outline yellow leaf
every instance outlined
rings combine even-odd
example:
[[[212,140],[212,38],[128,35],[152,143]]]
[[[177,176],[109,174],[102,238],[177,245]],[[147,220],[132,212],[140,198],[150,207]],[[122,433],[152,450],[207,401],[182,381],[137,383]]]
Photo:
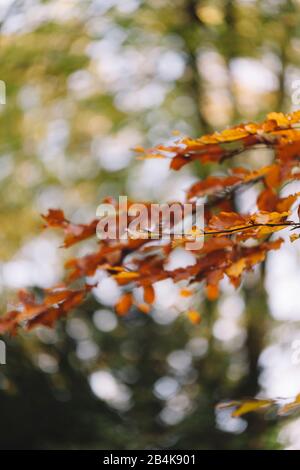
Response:
[[[272,112],[267,115],[267,119],[276,121],[277,125],[285,127],[290,124],[290,123],[287,117],[282,113],[280,113]]]
[[[241,128],[235,128],[231,129],[226,129],[216,136],[218,141],[223,142],[227,142],[232,141],[239,140],[249,135],[247,131],[245,129]]]
[[[135,278],[139,277],[139,273],[137,272],[126,271],[122,271],[113,276],[114,278],[118,280],[119,279],[125,280],[126,279],[137,279]]]
[[[136,157],[137,160],[156,159],[163,159],[167,158],[162,154],[156,153],[149,153],[147,154]]]
[[[276,402],[273,400],[259,400],[255,398],[251,398],[251,399],[239,401],[231,401],[226,403],[222,403],[217,406],[218,409],[231,408],[235,408],[235,409],[232,414],[232,416],[236,418],[252,411],[255,411],[265,407],[273,405]]]
[[[290,212],[288,211],[283,212],[279,213],[280,212],[273,212],[261,211],[254,214],[251,217],[252,222],[259,224],[274,223],[279,223],[283,221],[286,217],[290,215]]]
[[[241,259],[234,263],[228,268],[226,270],[226,274],[230,277],[239,277],[242,273],[246,267],[246,262],[245,258],[241,258]]]
[[[293,242],[300,238],[300,234],[297,234],[293,233],[295,234],[290,235],[290,241]]]
[[[240,402],[240,404],[234,412],[233,410],[232,416],[234,417],[238,417],[250,412],[257,410],[264,407],[272,405],[275,402],[272,400],[266,400],[250,399],[252,400],[247,400]]]

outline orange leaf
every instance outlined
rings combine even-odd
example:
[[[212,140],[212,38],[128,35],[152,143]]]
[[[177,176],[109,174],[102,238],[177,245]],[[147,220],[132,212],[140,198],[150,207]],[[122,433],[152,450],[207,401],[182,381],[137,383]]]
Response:
[[[206,294],[207,298],[211,301],[213,301],[217,299],[219,295],[219,289],[217,285],[212,284],[208,284],[206,287]]]
[[[154,289],[152,285],[151,285],[144,287],[144,299],[146,303],[151,304],[154,302],[155,298],[155,293]]]
[[[116,305],[115,308],[118,315],[123,316],[127,314],[132,305],[132,294],[130,293],[125,293],[119,300]]]

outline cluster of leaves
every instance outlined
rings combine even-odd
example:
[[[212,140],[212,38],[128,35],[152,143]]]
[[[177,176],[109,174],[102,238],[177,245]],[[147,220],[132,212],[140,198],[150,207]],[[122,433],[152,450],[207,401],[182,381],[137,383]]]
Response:
[[[160,145],[146,152],[140,148],[136,150],[145,152],[141,158],[170,158],[170,168],[177,170],[192,161],[198,160],[202,164],[210,162],[219,163],[244,151],[259,147],[273,148],[274,158],[272,164],[253,171],[238,167],[231,169],[227,175],[209,177],[194,184],[187,192],[187,201],[196,204],[198,198],[206,197],[205,209],[204,242],[202,248],[193,250],[196,262],[188,267],[168,270],[165,263],[173,249],[200,234],[197,226],[186,236],[179,240],[150,240],[144,237],[137,238],[135,234],[127,239],[100,240],[96,251],[83,257],[70,259],[66,264],[67,274],[64,284],[42,292],[41,300],[23,291],[19,295],[19,305],[0,319],[0,333],[13,332],[21,325],[28,329],[40,324],[52,326],[56,320],[81,303],[94,285],[87,284],[87,277],[93,276],[97,270],[106,270],[123,289],[123,294],[115,306],[118,315],[126,315],[133,306],[145,313],[149,312],[155,299],[154,283],[169,278],[180,284],[182,296],[192,298],[203,281],[208,299],[214,301],[218,296],[220,282],[226,275],[236,288],[240,283],[242,274],[264,260],[269,250],[278,250],[283,242],[281,238],[269,240],[274,233],[287,227],[293,230],[300,228],[300,223],[288,219],[299,194],[291,194],[286,197],[280,197],[280,190],[285,183],[300,178],[300,133],[299,127],[300,111],[291,114],[271,113],[262,124],[249,123],[196,139],[181,138],[168,147]],[[98,220],[94,220],[89,224],[74,224],[66,219],[62,211],[51,209],[43,218],[47,227],[60,228],[65,232],[64,247],[69,247],[83,240],[94,237]],[[257,211],[251,214],[242,214],[235,211],[234,198],[236,190],[259,181],[263,184],[257,198]],[[141,303],[133,293],[133,287],[141,287],[144,291],[144,299]],[[188,313],[192,322],[198,323],[201,318],[194,308]],[[115,206],[118,215],[118,202],[109,199]],[[291,237],[292,242],[299,236],[295,232]]]
[[[244,151],[260,147],[273,148],[274,156],[272,164],[253,171],[236,166],[223,176],[210,176],[193,184],[186,194],[186,201],[196,205],[198,198],[204,197],[206,201],[204,214],[205,224],[203,231],[204,241],[202,248],[193,250],[195,263],[184,268],[168,269],[165,263],[173,250],[199,234],[199,227],[195,227],[183,239],[155,240],[133,234],[128,239],[100,240],[96,251],[83,257],[70,259],[66,264],[67,275],[63,284],[41,291],[38,296],[23,290],[19,294],[19,301],[15,308],[0,318],[0,333],[15,333],[20,325],[28,330],[40,325],[52,327],[58,319],[65,316],[73,309],[81,305],[94,286],[90,280],[97,270],[105,270],[122,287],[123,293],[115,306],[118,315],[125,315],[134,307],[147,314],[155,300],[154,283],[169,278],[180,284],[182,297],[191,297],[191,304],[200,284],[204,282],[206,295],[210,301],[218,298],[220,282],[226,275],[235,287],[239,286],[243,273],[264,261],[269,250],[278,250],[283,242],[282,238],[270,239],[273,234],[285,228],[292,230],[300,228],[300,223],[290,220],[291,208],[297,200],[299,193],[281,197],[280,190],[287,183],[300,178],[300,131],[298,127],[300,120],[300,111],[291,114],[271,113],[262,124],[249,123],[197,139],[181,138],[168,147],[160,145],[148,151],[138,148],[138,152],[143,152],[142,158],[170,158],[170,167],[175,170],[197,159],[200,163],[219,163]],[[74,224],[67,219],[61,210],[50,209],[43,217],[46,227],[57,228],[64,230],[64,244],[66,248],[96,235],[97,218],[88,224]],[[250,411],[273,407],[277,407],[279,414],[285,414],[299,408],[299,395],[294,401],[281,407],[279,400],[262,400],[254,399],[230,402],[220,406],[234,407],[233,416],[240,416]],[[259,182],[261,188],[256,201],[257,211],[250,214],[243,214],[236,211],[234,198],[237,190]],[[194,306],[188,312],[189,320],[195,324],[201,322],[201,315]],[[143,302],[134,293],[134,287],[143,288]],[[118,202],[108,199],[114,206],[119,217]],[[291,242],[300,236],[296,233],[292,233]],[[160,219],[160,228],[164,221]]]

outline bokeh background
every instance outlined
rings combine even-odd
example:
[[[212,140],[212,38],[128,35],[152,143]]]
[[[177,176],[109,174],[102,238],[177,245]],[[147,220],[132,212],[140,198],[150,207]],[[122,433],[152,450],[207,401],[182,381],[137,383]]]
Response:
[[[290,111],[296,107],[292,102],[293,85],[300,77],[300,0],[294,0],[14,0],[0,0],[0,79],[6,83],[6,105],[0,105],[0,284],[2,312],[13,300],[16,289],[26,286],[34,288],[48,287],[62,279],[65,253],[60,247],[61,237],[56,232],[42,232],[40,214],[52,207],[61,207],[74,222],[86,222],[95,216],[96,208],[104,196],[125,194],[138,200],[165,201],[184,198],[184,191],[195,179],[217,170],[211,166],[187,168],[178,173],[170,172],[164,160],[137,161],[132,148],[138,145],[149,146],[172,139],[173,129],[193,137],[243,121],[262,119],[268,111]],[[158,300],[152,315],[133,314],[126,319],[118,319],[111,308],[118,295],[117,287],[110,278],[102,279],[88,302],[54,330],[40,329],[5,340],[7,345],[7,365],[0,365],[0,448],[99,449],[253,449],[300,448],[300,419],[279,419],[271,414],[232,419],[228,410],[215,411],[214,405],[220,400],[254,395],[292,397],[300,391],[300,365],[295,354],[300,347],[299,265],[300,250],[296,243],[269,257],[267,263],[247,276],[241,288],[236,292],[224,281],[220,300],[209,303],[199,291],[199,307],[204,319],[199,326],[192,325],[178,310],[178,289],[171,283],[160,283]],[[270,160],[270,152],[252,152],[239,158],[242,164],[255,168]],[[254,209],[255,188],[238,195],[237,202],[246,211]],[[92,247],[84,242],[76,251],[83,256]],[[174,263],[182,262],[180,249]]]

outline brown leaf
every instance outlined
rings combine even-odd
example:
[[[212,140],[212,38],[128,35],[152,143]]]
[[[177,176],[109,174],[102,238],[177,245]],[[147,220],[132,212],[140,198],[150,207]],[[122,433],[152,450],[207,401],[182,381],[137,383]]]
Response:
[[[73,224],[68,221],[64,216],[63,211],[54,209],[50,209],[47,214],[42,216],[46,223],[45,227],[58,228],[62,228],[65,234],[64,243],[64,247],[69,247],[96,234],[96,228],[98,223],[97,219],[93,220],[90,224]]]
[[[243,226],[247,223],[247,219],[241,215],[237,213],[233,212],[220,212],[220,214],[214,216],[210,219],[209,224],[209,229],[213,231],[219,231]]]
[[[19,325],[24,324],[26,329],[31,329],[36,326],[40,325],[47,326],[52,326],[57,319],[63,316],[78,305],[82,304],[88,290],[88,288],[85,289],[77,290],[62,289],[44,290],[44,298],[42,302],[37,302],[31,292],[23,291],[19,291],[19,297],[21,304],[21,308],[7,313],[2,317],[0,319],[0,332],[3,333],[7,332],[14,333]]]

